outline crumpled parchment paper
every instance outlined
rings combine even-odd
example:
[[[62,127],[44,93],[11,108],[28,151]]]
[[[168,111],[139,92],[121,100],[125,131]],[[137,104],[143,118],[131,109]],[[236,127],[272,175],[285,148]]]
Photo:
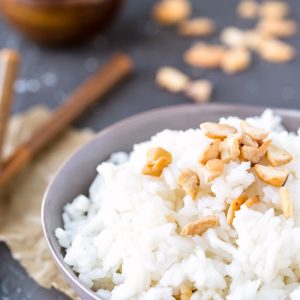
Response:
[[[0,192],[0,241],[4,241],[9,247],[14,258],[18,260],[32,278],[41,286],[47,288],[55,287],[73,299],[78,299],[72,290],[65,281],[53,261],[43,236],[40,213],[43,195],[49,182],[65,159],[78,147],[91,139],[93,135],[92,130],[74,130],[68,129],[57,140],[35,159],[35,161],[14,180],[6,190]],[[37,106],[24,113],[14,116],[10,122],[4,152],[5,155],[9,155],[17,145],[26,140],[30,136],[34,129],[38,128],[45,120],[51,116],[51,111],[41,106]]]

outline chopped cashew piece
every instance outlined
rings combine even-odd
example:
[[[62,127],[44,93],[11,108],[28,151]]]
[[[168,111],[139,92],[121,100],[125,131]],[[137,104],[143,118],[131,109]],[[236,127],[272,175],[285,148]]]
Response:
[[[259,9],[259,13],[262,17],[270,19],[280,19],[286,16],[289,12],[289,8],[288,4],[283,1],[275,1],[269,0],[271,1],[266,1],[261,4]]]
[[[182,229],[181,234],[184,235],[202,235],[209,229],[217,225],[218,224],[218,220],[216,216],[207,216],[194,222],[188,224]]]
[[[260,141],[264,139],[268,136],[268,132],[263,129],[256,127],[252,125],[245,121],[241,121],[241,127],[243,132],[248,135],[253,139],[256,141]]]
[[[210,35],[214,32],[215,28],[215,24],[213,20],[209,18],[201,17],[197,18],[191,19],[190,20],[186,20],[180,23],[178,29],[179,34],[190,37],[201,37]]]
[[[249,208],[254,205],[260,202],[260,200],[258,196],[254,196],[256,197],[250,197],[250,198],[246,200],[244,204]]]
[[[245,46],[250,49],[255,50],[259,49],[260,45],[263,43],[266,38],[264,34],[258,30],[257,29],[255,30],[249,30],[245,31]]]
[[[184,170],[179,177],[178,181],[179,187],[180,185],[187,195],[188,195],[193,199],[195,199],[199,191],[200,187],[200,179],[196,172],[195,174],[192,170],[186,169],[188,170]]]
[[[296,55],[295,48],[290,45],[281,41],[274,39],[268,39],[264,41],[263,41],[259,47],[258,50],[259,53],[262,58],[268,61],[276,63],[281,63],[288,62],[294,59]]]
[[[153,14],[154,18],[158,23],[162,25],[169,26],[174,25],[188,18],[191,12],[191,5],[189,1],[181,0],[160,0],[154,7]]]
[[[241,149],[241,151],[243,159],[247,160],[253,163],[258,163],[265,155],[268,149],[272,142],[271,140],[267,140],[263,142],[263,143],[259,148],[255,148],[250,146],[243,146]]]
[[[278,169],[271,166],[265,166],[258,164],[257,163],[254,167],[255,172],[258,177],[264,182],[268,184],[276,187],[280,187],[284,185],[288,178],[289,172],[288,170],[282,169]]]
[[[259,8],[258,4],[255,1],[251,0],[243,0],[238,4],[237,9],[237,13],[240,17],[245,18],[252,19],[257,17]]]
[[[225,52],[221,65],[222,68],[225,73],[230,74],[234,74],[245,70],[250,66],[251,60],[251,55],[249,51],[247,49],[243,48],[236,48],[234,49],[230,49]]]
[[[297,24],[296,22],[292,20],[274,19],[264,19],[259,22],[257,26],[258,30],[267,35],[277,37],[287,37],[295,35],[298,29]]]
[[[240,141],[238,136],[236,135],[230,135],[222,142],[221,147],[221,159],[226,163],[230,162],[232,160],[234,161],[238,159],[240,155],[240,149],[239,145]]]
[[[185,90],[186,95],[194,100],[195,102],[200,103],[208,102],[210,100],[213,90],[212,84],[210,81],[206,80],[195,80],[197,81],[193,81],[188,84]]]
[[[279,190],[281,207],[284,215],[286,219],[293,217],[293,201],[289,192],[287,188],[285,187],[281,187]]]
[[[210,182],[221,175],[224,171],[224,169],[225,165],[223,161],[219,159],[211,159],[213,160],[209,160],[206,164],[205,176],[206,182]]]
[[[241,144],[247,146],[253,147],[254,148],[258,148],[259,145],[258,145],[257,141],[256,141],[249,136],[249,135],[244,133],[243,135],[242,133],[241,140]]]
[[[184,284],[180,288],[180,298],[178,299],[183,300],[190,300],[193,293],[192,290],[192,288]]]
[[[175,216],[171,214],[167,214],[166,216],[165,214],[165,220],[166,218],[167,222],[174,223],[176,222],[176,217]]]
[[[267,152],[267,158],[272,165],[273,166],[281,166],[290,162],[293,158],[291,154],[285,150],[274,145],[270,145]]]
[[[142,170],[143,175],[148,175],[156,177],[160,177],[164,168],[168,166],[172,161],[172,155],[166,150],[160,147],[156,148],[152,148],[147,151],[147,161],[145,165]]]
[[[210,144],[205,147],[200,155],[199,159],[199,163],[204,164],[205,164],[210,160],[219,158],[220,154],[220,142],[219,140],[215,140]]]
[[[222,46],[218,45],[211,45],[200,42],[194,45],[184,53],[184,59],[186,63],[195,67],[212,69],[220,67],[223,57],[225,50]]]
[[[247,196],[244,194],[241,195],[241,196],[236,199],[233,200],[230,205],[227,214],[227,223],[231,225],[235,216],[235,212],[239,210],[242,204],[244,204],[247,199]]]
[[[204,134],[210,138],[217,139],[221,139],[221,140],[225,139],[228,135],[236,133],[238,131],[233,127],[231,126],[226,124],[222,124],[210,122],[206,122],[199,125]]]
[[[158,85],[170,91],[175,93],[183,91],[187,86],[189,81],[189,78],[184,74],[178,70],[174,68],[170,67],[163,67],[158,70],[156,77],[156,81]]]
[[[238,47],[244,47],[246,43],[245,37],[245,33],[241,29],[234,27],[226,27],[226,28],[222,30],[220,38],[223,43],[229,47],[235,48]]]

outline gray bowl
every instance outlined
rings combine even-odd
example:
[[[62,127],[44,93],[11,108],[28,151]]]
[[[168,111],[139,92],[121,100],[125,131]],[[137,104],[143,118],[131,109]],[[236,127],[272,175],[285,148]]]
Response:
[[[71,269],[63,260],[63,254],[54,234],[55,229],[62,226],[62,209],[64,205],[72,200],[78,195],[87,192],[89,186],[92,182],[96,175],[96,169],[97,165],[104,161],[109,157],[111,153],[118,151],[131,151],[133,144],[147,140],[154,134],[164,129],[181,129],[196,128],[201,122],[208,121],[217,121],[220,117],[234,115],[243,118],[259,114],[265,109],[261,107],[217,104],[212,104],[208,105],[182,105],[152,110],[148,112],[142,113],[117,123],[98,133],[95,138],[80,149],[65,163],[49,186],[44,198],[42,209],[42,217],[44,233],[51,252],[60,270],[66,279],[75,291],[82,299],[89,300],[100,299],[95,293],[81,284]],[[276,113],[282,116],[284,124],[290,131],[296,131],[300,126],[300,112],[292,110],[275,109]]]

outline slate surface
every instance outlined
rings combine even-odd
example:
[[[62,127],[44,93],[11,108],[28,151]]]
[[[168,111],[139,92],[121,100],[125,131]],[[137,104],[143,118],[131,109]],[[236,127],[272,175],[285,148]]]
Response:
[[[228,102],[300,109],[300,59],[285,65],[276,65],[261,61],[257,56],[253,57],[254,62],[249,70],[238,75],[229,76],[217,71],[207,71],[194,69],[185,65],[182,59],[182,53],[191,44],[193,40],[178,37],[173,29],[161,29],[151,21],[150,12],[153,2],[149,0],[128,0],[118,20],[110,30],[82,46],[71,49],[48,49],[40,47],[22,37],[9,28],[4,20],[0,18],[0,47],[13,47],[20,50],[23,56],[23,61],[21,73],[17,86],[17,95],[13,112],[21,111],[35,104],[43,104],[54,107],[61,103],[67,94],[99,66],[115,51],[123,51],[131,55],[135,63],[135,73],[133,77],[113,92],[101,103],[95,106],[74,125],[81,127],[86,125],[99,130],[114,122],[138,112],[157,107],[180,103],[189,102],[183,95],[173,95],[159,89],[155,86],[153,78],[158,67],[162,65],[170,65],[178,67],[195,79],[203,77],[210,79],[215,85],[214,102]],[[55,291],[47,291],[39,287],[27,276],[25,271],[11,257],[9,251],[5,245],[0,243],[0,300],[68,299]],[[242,20],[236,17],[234,10],[237,0],[226,1],[212,0],[194,0],[195,13],[215,18],[219,29],[224,26],[235,25],[245,28],[251,27],[252,22]],[[300,20],[300,4],[298,0],[289,0],[295,19]],[[300,34],[287,40],[300,51]],[[209,40],[217,41],[217,36]]]

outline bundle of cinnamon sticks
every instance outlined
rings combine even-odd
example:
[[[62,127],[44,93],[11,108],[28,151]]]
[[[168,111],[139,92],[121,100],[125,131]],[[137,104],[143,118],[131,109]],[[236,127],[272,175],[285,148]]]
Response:
[[[131,73],[133,69],[133,64],[131,59],[125,54],[116,54],[97,72],[91,77],[84,82],[65,100],[61,106],[57,108],[50,119],[33,133],[29,140],[19,146],[7,159],[3,161],[2,156],[2,152],[7,126],[9,120],[12,103],[15,79],[16,79],[20,63],[20,55],[15,51],[10,49],[0,50],[0,160],[1,164],[0,169],[0,189],[4,188],[21,171],[48,145],[88,108],[102,98],[114,87]]]

